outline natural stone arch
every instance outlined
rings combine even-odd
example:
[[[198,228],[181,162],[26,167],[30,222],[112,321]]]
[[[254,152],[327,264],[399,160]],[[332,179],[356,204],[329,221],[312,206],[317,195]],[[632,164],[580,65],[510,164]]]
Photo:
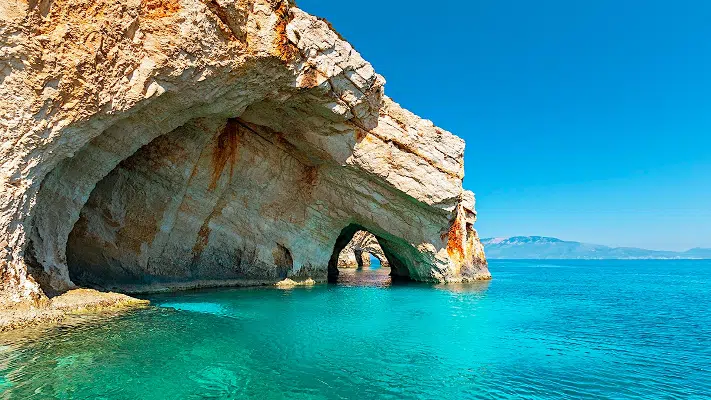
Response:
[[[121,266],[133,265],[152,276],[150,259],[158,262],[168,243],[191,254],[195,250],[215,265],[197,260],[215,279],[206,284],[224,284],[235,259],[254,261],[255,273],[280,268],[274,277],[325,278],[334,238],[351,219],[377,233],[387,257],[407,264],[410,276],[418,280],[455,281],[488,278],[486,262],[473,225],[475,219],[473,195],[462,189],[464,141],[409,113],[383,95],[384,79],[324,22],[283,1],[225,1],[209,6],[201,1],[159,2],[148,7],[138,2],[100,0],[92,7],[71,1],[55,2],[46,10],[16,1],[0,16],[8,29],[0,30],[0,39],[7,45],[9,63],[0,65],[2,107],[12,119],[3,117],[0,177],[0,303],[40,298],[46,295],[72,288],[66,254],[70,233],[98,226],[101,221],[81,220],[81,215],[106,206],[101,196],[111,190],[103,182],[120,177],[127,160],[149,161],[162,142],[179,149],[182,142],[170,141],[194,127],[209,162],[223,132],[236,123],[252,144],[245,149],[262,168],[243,170],[262,173],[271,165],[287,165],[289,174],[268,181],[238,174],[254,193],[291,184],[285,193],[298,195],[298,201],[274,194],[269,204],[251,203],[253,213],[238,213],[239,188],[225,168],[212,188],[211,174],[197,180],[206,194],[224,190],[226,195],[204,196],[194,203],[209,211],[190,231],[195,240],[177,244],[169,239],[175,233],[170,211],[156,216],[156,232],[134,243],[136,260],[123,260]],[[235,223],[258,213],[256,230]],[[121,204],[133,209],[145,199],[135,196]],[[171,161],[172,151],[154,159],[161,165]],[[191,186],[183,181],[174,187],[188,190]],[[65,40],[65,35],[92,40]],[[137,226],[137,213],[130,219]],[[264,228],[271,224],[282,230]]]
[[[379,261],[383,267],[389,267],[388,262],[376,237],[367,231],[358,231],[353,236],[349,243],[339,254],[338,263],[338,268],[351,268],[362,269],[370,266],[372,256]]]
[[[383,252],[383,256],[387,262],[387,266],[391,268],[391,276],[395,279],[401,279],[406,280],[410,279],[410,267],[399,258],[395,256],[392,252],[387,244],[384,247],[381,243],[384,239],[373,234],[361,225],[353,223],[345,227],[339,234],[335,242],[331,256],[328,265],[328,281],[334,283],[338,281],[339,271],[339,267],[344,267],[341,259],[340,261],[341,256],[346,249],[352,250],[351,244],[358,235],[367,238],[369,234],[377,241]],[[389,248],[386,253],[385,247]]]

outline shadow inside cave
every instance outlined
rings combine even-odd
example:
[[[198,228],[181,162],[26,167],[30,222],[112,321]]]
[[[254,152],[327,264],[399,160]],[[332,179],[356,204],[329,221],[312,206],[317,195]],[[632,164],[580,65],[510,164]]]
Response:
[[[389,286],[394,283],[410,281],[409,272],[398,260],[388,256],[381,244],[383,240],[358,225],[352,224],[345,228],[338,237],[328,269],[328,283],[350,286]]]

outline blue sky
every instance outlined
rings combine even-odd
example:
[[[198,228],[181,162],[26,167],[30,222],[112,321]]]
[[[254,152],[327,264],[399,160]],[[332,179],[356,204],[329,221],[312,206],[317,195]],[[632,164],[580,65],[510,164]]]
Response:
[[[308,12],[328,19],[387,80],[386,93],[406,108],[467,140],[465,187],[476,192],[479,217],[477,227],[481,236],[543,235],[602,244],[676,250],[699,246],[711,248],[711,23],[711,1],[604,0],[586,1],[555,0],[519,1],[504,0],[440,1],[375,1],[341,2],[317,0],[299,0],[297,4]]]

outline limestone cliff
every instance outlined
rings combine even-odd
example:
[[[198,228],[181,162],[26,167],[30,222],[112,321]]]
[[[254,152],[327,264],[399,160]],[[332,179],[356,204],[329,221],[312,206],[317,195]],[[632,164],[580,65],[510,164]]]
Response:
[[[102,287],[138,288],[142,285],[188,286],[229,282],[266,283],[288,278],[323,281],[337,265],[338,253],[359,229],[375,234],[394,273],[417,280],[448,282],[489,278],[487,264],[475,229],[474,195],[462,189],[464,141],[407,111],[383,95],[384,79],[346,42],[323,21],[282,0],[8,0],[0,3],[0,262],[0,302],[13,302],[61,292],[80,284]]]

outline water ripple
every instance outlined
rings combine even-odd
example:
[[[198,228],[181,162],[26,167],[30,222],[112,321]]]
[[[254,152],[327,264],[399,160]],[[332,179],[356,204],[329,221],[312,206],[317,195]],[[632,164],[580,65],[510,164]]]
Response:
[[[706,304],[711,296],[711,262],[612,262],[547,262],[541,269],[532,262],[492,262],[493,282],[476,285],[401,285],[387,281],[387,269],[344,273],[345,285],[284,290],[240,289],[191,292],[153,296],[153,307],[110,318],[81,316],[60,326],[37,328],[0,336],[0,399],[86,398],[127,399],[353,399],[374,398],[407,399],[439,398],[452,399],[548,398],[557,399],[707,398],[711,390],[711,315]]]

